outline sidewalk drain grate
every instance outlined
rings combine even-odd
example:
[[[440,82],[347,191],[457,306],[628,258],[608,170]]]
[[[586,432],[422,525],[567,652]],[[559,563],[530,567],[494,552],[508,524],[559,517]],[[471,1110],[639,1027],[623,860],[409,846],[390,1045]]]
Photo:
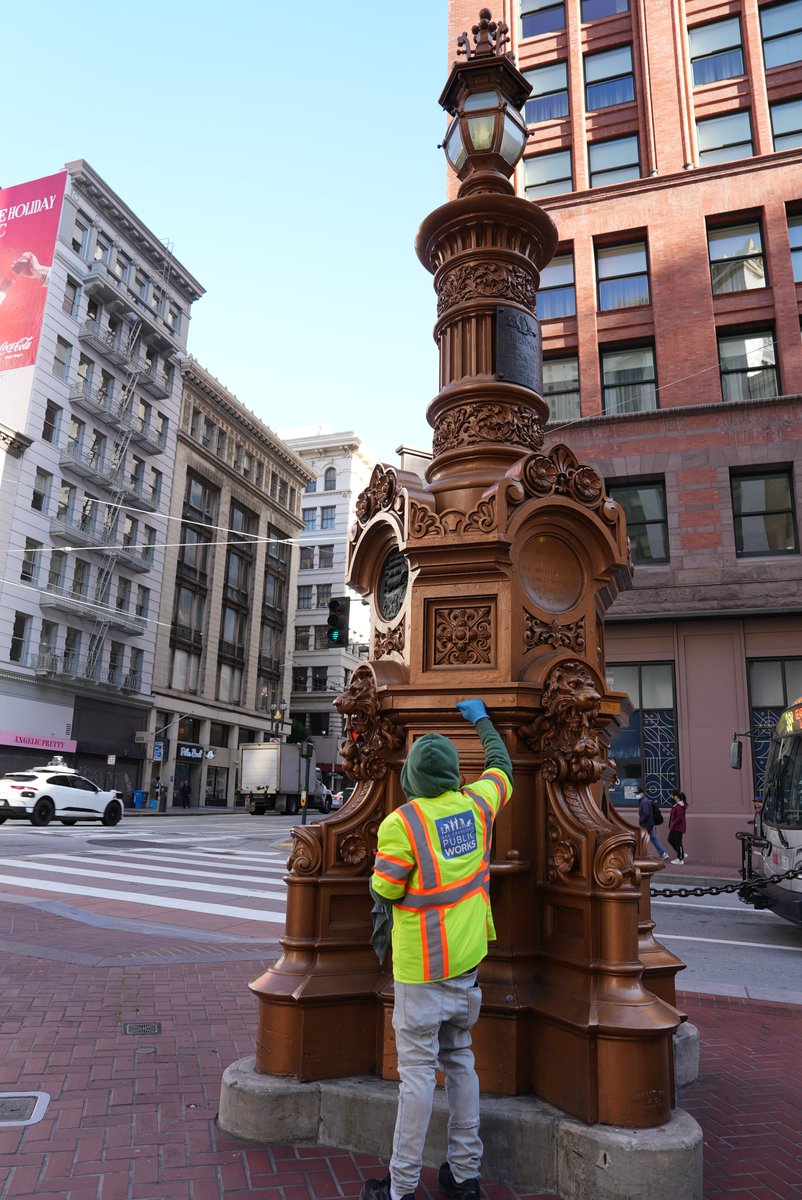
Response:
[[[162,1033],[162,1026],[161,1022],[141,1022],[139,1023],[125,1023],[123,1026],[123,1033],[131,1035],[154,1035]]]
[[[43,1092],[30,1092],[26,1093],[10,1092],[0,1094],[0,1127],[23,1126],[38,1123],[43,1117],[50,1100],[50,1094]]]

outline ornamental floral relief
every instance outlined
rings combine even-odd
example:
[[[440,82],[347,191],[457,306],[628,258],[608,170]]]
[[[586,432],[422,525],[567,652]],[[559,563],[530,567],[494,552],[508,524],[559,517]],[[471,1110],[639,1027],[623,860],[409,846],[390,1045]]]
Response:
[[[518,265],[480,262],[458,266],[449,272],[440,286],[437,307],[438,317],[457,303],[481,298],[505,299],[518,303],[534,313],[536,298],[536,290],[532,274]]]
[[[468,607],[438,608],[434,610],[434,665],[492,665],[491,653],[493,628],[491,605]]]
[[[480,501],[476,508],[467,514],[455,509],[449,509],[438,515],[433,509],[410,500],[410,517],[409,540],[416,540],[435,535],[440,536],[457,535],[465,533],[488,533],[496,529],[497,500],[494,494]]]
[[[377,632],[375,638],[375,658],[380,659],[392,653],[403,654],[405,646],[405,628],[403,620],[396,626],[383,632]]]
[[[583,653],[586,647],[585,632],[585,617],[571,623],[562,624],[556,619],[546,622],[524,609],[525,628],[524,632],[525,652],[541,646],[547,646],[556,649],[568,649],[576,653]]]
[[[357,519],[360,524],[364,525],[378,512],[384,509],[394,509],[399,512],[403,512],[404,496],[399,488],[397,475],[394,469],[378,463],[373,471],[370,482],[357,498],[355,509]]]
[[[541,419],[533,408],[526,405],[482,404],[477,402],[450,409],[437,419],[433,439],[433,450],[436,455],[452,449],[481,442],[498,442],[538,450],[543,446],[544,434]]]

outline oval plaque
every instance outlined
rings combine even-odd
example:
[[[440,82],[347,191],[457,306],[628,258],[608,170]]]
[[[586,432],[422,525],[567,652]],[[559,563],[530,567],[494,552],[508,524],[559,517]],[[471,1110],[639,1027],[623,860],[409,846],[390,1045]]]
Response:
[[[582,595],[584,587],[584,573],[581,562],[572,548],[560,538],[554,535],[544,534],[529,539],[522,548],[519,560],[519,572],[525,589],[532,601],[545,611],[556,613],[567,611],[575,607]]]
[[[386,622],[394,619],[400,611],[406,597],[409,570],[406,556],[397,548],[389,552],[382,567],[376,596],[377,606],[380,615]]]

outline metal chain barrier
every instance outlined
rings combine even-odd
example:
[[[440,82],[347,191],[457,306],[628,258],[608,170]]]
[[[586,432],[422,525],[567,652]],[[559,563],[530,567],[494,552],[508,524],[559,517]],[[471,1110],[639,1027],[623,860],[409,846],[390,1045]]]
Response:
[[[650,894],[654,897],[666,897],[677,896],[682,898],[693,897],[701,897],[706,895],[717,896],[723,894],[739,894],[741,898],[748,901],[753,893],[757,892],[766,885],[786,880],[802,878],[802,869],[794,869],[768,877],[760,877],[754,876],[731,884],[719,885],[713,885],[706,887],[681,887],[670,889],[662,889],[650,888]]]

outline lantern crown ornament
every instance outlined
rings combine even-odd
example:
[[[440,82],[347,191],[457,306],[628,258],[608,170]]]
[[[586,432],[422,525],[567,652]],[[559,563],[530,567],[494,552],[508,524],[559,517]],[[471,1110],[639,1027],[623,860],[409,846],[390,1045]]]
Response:
[[[467,32],[457,38],[457,52],[464,60],[455,62],[439,102],[452,118],[442,145],[449,163],[461,182],[459,197],[482,192],[515,193],[510,178],[523,154],[528,136],[528,129],[520,110],[532,87],[515,65],[512,54],[503,50],[509,40],[508,26],[503,22],[493,22],[490,10],[484,7],[480,11],[478,23],[472,27],[473,46]]]

